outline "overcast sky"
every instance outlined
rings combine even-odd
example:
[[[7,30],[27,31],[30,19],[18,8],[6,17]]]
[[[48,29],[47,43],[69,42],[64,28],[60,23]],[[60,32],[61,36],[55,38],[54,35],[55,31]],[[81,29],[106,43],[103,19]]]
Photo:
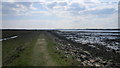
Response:
[[[11,2],[2,2],[2,10],[2,28],[11,28],[19,29],[17,28],[28,29],[28,28],[35,29],[79,29],[98,28],[106,29],[110,28],[110,29],[114,28],[118,28],[118,1],[120,0],[40,0],[36,2],[15,2],[15,0],[11,0]]]

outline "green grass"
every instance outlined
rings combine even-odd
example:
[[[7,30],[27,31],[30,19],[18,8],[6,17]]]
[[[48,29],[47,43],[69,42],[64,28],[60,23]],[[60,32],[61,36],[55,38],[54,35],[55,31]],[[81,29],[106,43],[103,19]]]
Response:
[[[18,30],[16,34],[18,34],[20,35],[18,37],[18,38],[5,41],[3,41],[3,57],[6,57],[2,59],[4,60],[3,61],[7,59],[5,58],[9,59],[10,56],[14,55],[19,55],[21,56],[17,58],[12,61],[11,63],[7,64],[2,64],[5,66],[44,66],[46,65],[46,61],[44,57],[44,53],[40,52],[37,52],[41,49],[36,48],[36,52],[35,53],[37,54],[33,54],[33,51],[37,41],[37,39],[42,39],[43,37],[46,41],[47,47],[48,52],[51,58],[52,61],[53,59],[55,66],[75,66],[79,64],[76,60],[73,60],[71,56],[68,56],[70,57],[65,59],[59,58],[65,55],[64,52],[60,51],[61,53],[62,54],[58,54],[54,52],[58,52],[55,48],[58,44],[59,43],[55,43],[57,42],[53,40],[53,37],[45,32],[35,31],[37,32],[32,31],[34,32],[23,32],[23,35],[21,31],[20,34],[18,32]],[[16,54],[14,51],[15,48],[19,46],[22,46],[20,45],[25,46],[26,46],[25,50],[24,50],[20,53],[18,53]],[[33,56],[33,55],[37,55],[38,56]],[[31,60],[35,59],[34,60],[34,61]],[[71,64],[74,63],[73,65]],[[9,33],[8,31],[7,33]],[[66,60],[68,61],[65,61]]]
[[[52,35],[48,35],[48,33],[45,37],[47,40],[47,47],[50,54],[52,58],[57,64],[59,66],[76,66],[80,63],[78,62],[77,61],[72,59],[72,56],[68,56],[70,57],[63,59],[59,57],[65,56],[64,52],[62,51],[58,51],[54,48],[59,44],[55,42],[51,36]],[[54,52],[60,52],[62,54],[58,54]],[[68,61],[65,61],[66,60]],[[72,63],[73,63],[73,64],[72,65]]]
[[[44,53],[40,51],[42,50],[40,48],[39,50],[39,45],[37,45],[38,41],[37,40],[35,45],[34,43],[34,47],[31,49],[33,49],[31,55],[31,60],[30,65],[35,66],[42,66],[46,65],[46,61],[44,59]],[[40,39],[44,36],[41,36],[41,32],[38,36],[38,39]]]
[[[19,58],[18,58],[11,64],[9,65],[16,66],[30,66],[32,64],[30,64],[32,57],[31,59],[31,54],[33,50],[33,47],[36,42],[36,39],[35,39],[28,44],[30,46],[26,48],[21,54]]]
[[[14,39],[6,40],[8,41],[3,41],[3,55],[4,59],[3,57],[3,62],[7,59],[5,58],[9,59],[9,57],[15,54],[17,55],[14,50],[15,50],[15,48],[21,45],[23,46],[27,46],[26,47],[24,51],[21,52],[23,53],[19,53],[20,57],[19,57],[14,60],[12,61],[14,62],[7,64],[5,63],[2,65],[7,66],[5,65],[10,66],[25,66],[29,65],[29,64],[31,57],[30,58],[32,51],[33,45],[36,43],[37,37],[39,34],[37,33],[33,33],[35,32],[24,35],[18,36],[18,38]]]

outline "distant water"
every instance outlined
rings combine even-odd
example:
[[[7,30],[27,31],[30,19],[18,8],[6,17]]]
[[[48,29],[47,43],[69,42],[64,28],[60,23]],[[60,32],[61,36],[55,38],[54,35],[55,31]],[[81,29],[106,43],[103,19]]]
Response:
[[[82,30],[75,29],[77,30],[60,30],[60,32],[56,32],[59,34],[63,36],[67,39],[69,39],[75,42],[83,44],[90,44],[88,46],[96,48],[94,47],[98,47],[95,45],[99,45],[97,44],[101,45],[106,46],[104,47],[116,50],[119,50],[120,52],[120,41],[119,43],[120,35],[120,30],[97,30],[99,29],[93,30],[86,30],[80,29]]]
[[[13,36],[11,37],[0,39],[0,41],[2,41],[12,39],[19,37],[17,36]]]
[[[89,32],[120,32],[120,30],[96,30],[98,29],[94,30],[85,30],[79,29],[81,30],[76,30],[72,29],[74,30],[59,30],[62,31],[76,31]]]

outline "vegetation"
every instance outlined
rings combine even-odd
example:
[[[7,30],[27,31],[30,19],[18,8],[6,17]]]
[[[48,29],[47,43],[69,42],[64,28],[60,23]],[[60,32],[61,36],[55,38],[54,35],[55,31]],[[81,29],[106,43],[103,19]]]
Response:
[[[58,45],[58,43],[54,41],[56,40],[52,39],[55,37],[51,35],[52,34],[46,33],[45,38],[47,39],[48,45],[47,43],[47,48],[49,52],[52,57],[52,58],[57,64],[57,66],[72,66],[73,65],[73,66],[77,65],[77,63],[77,61],[72,59],[72,57],[70,55],[69,58],[61,58],[65,56],[64,52],[62,51],[60,51],[56,50],[56,48]],[[74,64],[71,63],[76,63],[76,64],[72,65]]]
[[[18,35],[18,37],[16,38],[4,41],[3,42],[3,47],[2,45],[3,53],[3,66],[9,65],[7,66],[11,65],[9,66],[15,66],[13,65],[17,66],[21,66],[20,65],[24,66],[29,65],[29,63],[31,58],[30,58],[32,50],[33,47],[36,42],[36,41],[38,37],[37,37],[39,33],[35,32],[27,32],[27,31],[22,33],[21,31],[19,32],[20,31],[14,32],[16,31],[13,32],[15,36],[16,35]],[[6,33],[10,35],[8,36],[12,36],[14,35],[13,34],[6,32]],[[3,33],[5,33],[4,31]]]
[[[16,38],[3,41],[3,66],[70,66],[72,62],[73,62],[75,61],[70,58],[65,59],[61,58],[62,56],[63,58],[64,54],[62,51],[61,54],[55,53],[58,52],[55,47],[58,45],[50,34],[43,31],[3,31],[3,38],[12,37],[10,36],[15,36],[15,35],[19,37]],[[65,61],[66,59],[67,61],[67,62]]]
[[[87,46],[91,44],[79,44],[70,40],[67,39],[62,36],[61,36],[57,34],[53,31],[19,31],[15,30],[13,31],[7,30],[9,31],[3,31],[3,38],[8,38],[13,36],[17,36],[16,38],[8,39],[9,40],[4,40],[2,41],[3,45],[2,44],[3,56],[2,55],[3,62],[3,66],[78,66],[78,65],[82,66],[84,64],[83,61],[87,61],[90,62],[90,60],[94,63],[92,60],[95,60],[96,64],[99,60],[102,65],[103,65],[107,63],[107,62],[111,62],[109,64],[113,65],[112,62],[114,63],[119,62],[118,58],[120,54],[111,52],[107,52],[105,48],[99,45],[95,44],[95,46],[99,48],[98,50],[94,48],[89,47]],[[112,61],[113,59],[114,61],[114,62]],[[88,64],[90,64],[89,62]],[[105,54],[107,55],[104,55]]]

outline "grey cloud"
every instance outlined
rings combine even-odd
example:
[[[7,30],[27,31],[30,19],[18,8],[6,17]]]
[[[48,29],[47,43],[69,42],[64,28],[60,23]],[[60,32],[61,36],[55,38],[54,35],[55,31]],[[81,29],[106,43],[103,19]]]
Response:
[[[48,2],[47,7],[51,9],[55,6],[57,6],[57,2],[51,2],[53,3],[49,3]]]
[[[33,3],[29,2],[16,2],[16,4],[26,6],[27,7],[31,7],[29,6]]]
[[[17,15],[18,12],[17,11],[20,11],[21,14],[24,14],[26,11],[29,10],[29,7],[30,7],[31,3],[30,2],[15,2],[16,3],[2,2],[2,13],[3,15]],[[24,6],[26,9],[21,9],[21,6],[17,6],[17,5],[21,5]],[[13,10],[13,9],[19,9],[19,10]],[[26,10],[26,9],[28,9]]]
[[[71,15],[76,16],[77,14],[77,16],[81,15],[80,12],[85,10],[87,8],[85,6],[78,3],[73,3],[69,5],[67,9],[67,10],[70,14]]]
[[[37,2],[34,2],[32,6],[36,8],[37,8],[38,11],[47,11],[47,7],[46,9],[45,4]]]
[[[85,6],[82,5],[78,3],[72,3],[70,6],[69,4],[68,11],[78,11],[76,12],[80,11],[85,10]]]
[[[67,6],[68,5],[67,2],[50,2],[52,3],[48,3],[47,6],[48,8],[52,9],[56,6]]]
[[[65,2],[59,2],[58,4],[61,6],[66,6],[68,4]]]
[[[103,8],[105,9],[94,10],[83,12],[86,14],[87,14],[100,15],[112,14],[118,11],[114,8]]]

